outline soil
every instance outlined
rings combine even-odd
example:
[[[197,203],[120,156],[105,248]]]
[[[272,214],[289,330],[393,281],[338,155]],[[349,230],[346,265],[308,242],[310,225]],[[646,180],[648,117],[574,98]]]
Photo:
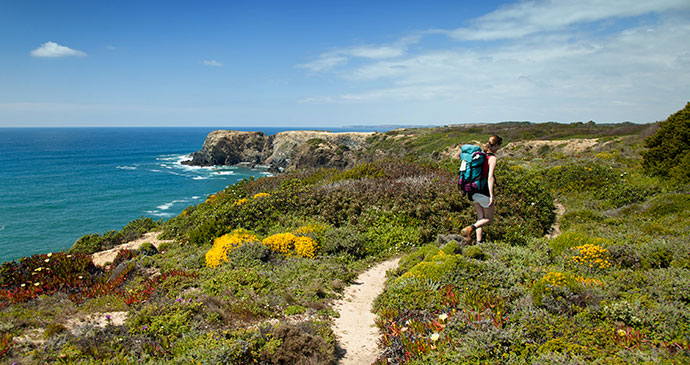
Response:
[[[378,342],[380,334],[375,324],[376,315],[372,312],[373,300],[382,293],[387,271],[396,268],[400,259],[399,257],[380,263],[359,275],[352,285],[346,288],[342,299],[335,303],[334,308],[339,314],[339,318],[335,318],[333,330],[338,340],[339,351],[342,356],[338,364],[350,365],[370,364],[375,361],[378,356]]]
[[[126,249],[138,249],[143,243],[148,242],[157,248],[164,242],[172,242],[174,241],[159,240],[157,237],[160,232],[148,232],[138,239],[131,241],[108,250],[97,252],[92,255],[92,260],[95,266],[103,266],[107,263],[112,263],[119,251]]]
[[[565,214],[566,210],[565,206],[557,201],[553,201],[556,208],[556,217],[555,221],[546,237],[550,239],[554,238],[558,236],[562,233],[560,227],[560,221],[563,215]]]

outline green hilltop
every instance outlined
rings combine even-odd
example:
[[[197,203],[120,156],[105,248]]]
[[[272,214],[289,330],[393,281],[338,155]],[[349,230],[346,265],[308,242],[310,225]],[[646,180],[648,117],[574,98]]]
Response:
[[[141,217],[119,231],[85,235],[69,251],[23,258],[0,266],[0,362],[135,363],[330,364],[338,359],[337,342],[332,329],[334,302],[366,267],[394,256],[402,256],[399,267],[388,274],[385,288],[374,304],[381,336],[379,364],[500,363],[690,363],[690,195],[688,139],[690,103],[682,110],[658,124],[533,123],[523,122],[399,129],[370,136],[353,169],[304,169],[233,184],[164,223]],[[487,229],[485,243],[468,246],[452,237],[475,219],[474,209],[457,189],[458,145],[484,142],[492,133],[504,137],[504,147],[499,153],[496,221]],[[122,250],[107,266],[95,266],[90,255],[135,239],[154,231],[153,240],[134,250]]]

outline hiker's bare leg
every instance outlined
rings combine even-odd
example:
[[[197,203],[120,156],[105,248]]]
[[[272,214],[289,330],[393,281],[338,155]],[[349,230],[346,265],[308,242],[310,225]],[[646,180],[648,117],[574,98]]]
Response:
[[[482,227],[491,223],[494,216],[495,208],[493,205],[488,208],[484,208],[479,204],[475,202],[474,205],[478,218],[477,222],[473,225],[476,227],[476,237],[477,241],[481,242],[483,235],[483,231]]]
[[[473,205],[474,205],[475,210],[477,213],[477,221],[474,225],[476,228],[475,233],[476,231],[476,240],[477,242],[481,242],[482,238],[483,230],[480,225],[477,224],[484,219],[484,209],[480,204],[475,202]]]

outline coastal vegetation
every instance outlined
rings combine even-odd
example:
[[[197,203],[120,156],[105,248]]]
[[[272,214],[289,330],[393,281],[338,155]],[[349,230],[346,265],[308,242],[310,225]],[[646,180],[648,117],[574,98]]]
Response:
[[[688,182],[682,174],[657,174],[646,166],[656,165],[655,140],[686,140],[689,107],[656,125],[573,123],[509,123],[396,130],[372,135],[354,168],[343,170],[332,168],[302,169],[271,177],[245,180],[213,195],[166,222],[138,219],[118,232],[83,236],[70,251],[31,256],[0,266],[0,360],[4,362],[125,363],[131,362],[210,363],[332,363],[338,355],[331,323],[336,314],[330,305],[365,267],[392,256],[402,256],[398,268],[390,272],[384,292],[376,301],[382,364],[488,363],[681,363],[690,361],[690,199]],[[453,150],[458,144],[482,141],[495,132],[510,142],[499,157],[497,220],[488,230],[485,242],[474,246],[450,239],[474,218],[473,209],[457,190]],[[109,265],[95,267],[88,254],[123,243],[153,229],[171,242],[122,251]],[[562,206],[566,213],[556,217],[556,206]],[[680,165],[687,159],[687,153],[673,162]],[[308,141],[317,148],[322,141]],[[563,233],[552,234],[554,225]]]

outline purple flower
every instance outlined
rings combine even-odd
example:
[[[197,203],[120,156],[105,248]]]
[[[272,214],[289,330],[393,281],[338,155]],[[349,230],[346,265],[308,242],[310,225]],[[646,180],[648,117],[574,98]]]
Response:
[[[148,326],[144,326],[143,325],[142,330],[144,330],[144,331],[148,329]]]
[[[110,315],[106,315],[106,320],[110,321],[111,320],[111,316]]]
[[[178,302],[178,303],[183,301],[183,299],[182,298],[178,298],[177,297],[176,302]]]

